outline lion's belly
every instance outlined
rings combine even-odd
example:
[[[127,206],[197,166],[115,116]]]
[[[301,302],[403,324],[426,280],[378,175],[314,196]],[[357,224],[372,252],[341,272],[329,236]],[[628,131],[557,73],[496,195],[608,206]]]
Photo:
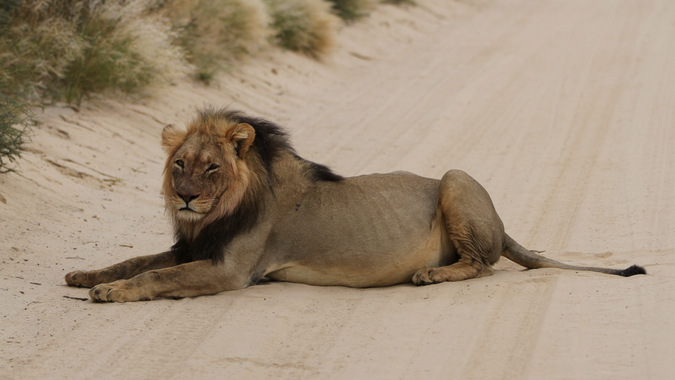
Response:
[[[453,254],[448,246],[441,230],[438,227],[436,231],[431,231],[427,239],[427,244],[416,249],[384,252],[361,252],[357,255],[334,252],[331,258],[325,260],[320,257],[308,260],[293,261],[286,263],[280,268],[266,275],[273,280],[328,286],[333,285],[355,287],[377,287],[411,282],[413,274],[418,270],[425,267],[432,267],[446,264]]]
[[[447,239],[442,215],[437,211],[438,181],[401,173],[367,176],[348,179],[338,184],[328,184],[303,199],[292,212],[286,215],[270,237],[270,245],[284,259],[267,268],[266,275],[275,280],[321,285],[340,285],[356,287],[384,286],[411,281],[412,275],[422,267],[443,265],[456,260],[454,251]]]

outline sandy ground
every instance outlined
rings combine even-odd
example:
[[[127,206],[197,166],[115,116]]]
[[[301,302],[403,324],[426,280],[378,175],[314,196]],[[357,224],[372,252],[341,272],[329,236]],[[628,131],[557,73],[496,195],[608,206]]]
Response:
[[[77,111],[56,107],[45,109],[18,173],[0,176],[0,378],[139,379],[225,378],[388,379],[667,379],[675,373],[675,89],[675,2],[668,0],[509,0],[479,1],[417,0],[419,6],[407,9],[384,6],[369,19],[341,31],[337,53],[321,64],[290,53],[273,53],[209,88],[185,82],[144,101],[95,99]],[[493,277],[422,287],[407,285],[371,290],[272,283],[201,298],[117,304],[96,304],[75,298],[87,297],[87,290],[64,286],[63,276],[71,270],[101,267],[133,256],[164,251],[173,241],[163,210],[160,185],[164,155],[158,140],[164,123],[184,124],[202,104],[229,105],[286,125],[300,154],[348,175],[403,169],[438,178],[450,167],[468,171],[488,189],[510,235],[532,249],[543,249],[552,258],[572,263],[622,268],[634,263],[645,265],[650,275],[627,278],[557,270],[527,271],[503,258]]]

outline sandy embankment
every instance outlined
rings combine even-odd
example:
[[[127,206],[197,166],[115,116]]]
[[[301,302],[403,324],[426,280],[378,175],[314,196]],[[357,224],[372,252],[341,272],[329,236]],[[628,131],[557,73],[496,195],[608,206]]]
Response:
[[[636,1],[465,1],[417,0],[420,6],[406,11],[391,6],[341,33],[339,51],[323,65],[285,52],[255,63],[210,89],[186,82],[142,103],[97,99],[78,112],[57,108],[47,109],[18,173],[0,176],[0,369],[0,378],[274,378],[597,379],[671,378],[675,370],[675,159],[675,3],[669,0]],[[299,153],[347,175],[403,169],[438,178],[448,168],[462,168],[486,185],[511,235],[529,247],[546,250],[555,259],[587,265],[623,267],[633,263],[643,264],[651,274],[629,278],[551,270],[523,271],[504,259],[493,277],[425,287],[402,286],[362,290],[275,283],[203,298],[103,305],[63,297],[86,297],[86,290],[64,287],[63,276],[69,270],[100,267],[134,255],[157,252],[171,245],[171,230],[164,216],[159,189],[164,156],[157,139],[164,123],[185,123],[195,106],[229,104],[288,126]]]

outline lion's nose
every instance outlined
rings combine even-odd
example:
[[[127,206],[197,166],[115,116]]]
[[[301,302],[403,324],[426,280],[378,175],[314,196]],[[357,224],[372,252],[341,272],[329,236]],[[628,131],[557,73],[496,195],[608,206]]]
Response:
[[[188,204],[193,200],[199,197],[199,194],[184,194],[178,193],[177,195],[182,199],[184,200],[186,204]]]

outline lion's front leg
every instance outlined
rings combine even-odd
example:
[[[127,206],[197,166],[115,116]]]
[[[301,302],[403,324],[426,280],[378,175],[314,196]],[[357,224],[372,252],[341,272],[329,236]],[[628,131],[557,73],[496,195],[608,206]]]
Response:
[[[65,277],[65,281],[69,286],[90,287],[103,283],[108,283],[118,280],[131,278],[141,273],[151,270],[169,267],[177,264],[175,255],[169,251],[159,254],[136,257],[99,270],[83,271],[76,271],[68,273]]]
[[[168,268],[153,270],[138,275],[130,279],[114,281],[110,283],[100,284],[92,288],[89,293],[92,300],[99,302],[124,302],[144,300],[149,300],[159,297],[190,297],[217,293],[221,291],[240,289],[250,285],[250,281],[246,280],[247,276],[228,275],[226,266],[222,264],[214,264],[209,260],[201,260]]]

